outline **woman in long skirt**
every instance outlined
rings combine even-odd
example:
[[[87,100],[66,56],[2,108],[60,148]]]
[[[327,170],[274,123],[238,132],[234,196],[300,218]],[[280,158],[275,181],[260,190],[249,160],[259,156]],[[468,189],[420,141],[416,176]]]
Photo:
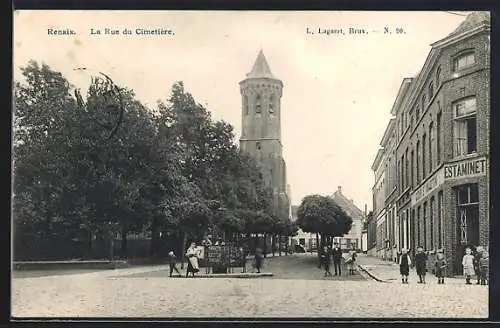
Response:
[[[198,257],[197,251],[196,248],[196,244],[193,242],[186,252],[186,255],[188,259],[188,264],[186,273],[186,277],[188,277],[189,273],[192,273],[193,278],[195,273],[199,272]]]

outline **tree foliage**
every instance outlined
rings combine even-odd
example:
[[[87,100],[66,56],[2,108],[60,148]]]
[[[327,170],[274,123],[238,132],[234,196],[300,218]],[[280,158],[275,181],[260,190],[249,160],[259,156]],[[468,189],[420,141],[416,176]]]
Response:
[[[162,230],[198,236],[214,226],[229,232],[260,232],[274,229],[279,225],[284,232],[294,229],[268,214],[271,194],[260,177],[255,162],[235,146],[233,127],[224,121],[214,121],[207,109],[197,103],[181,82],[175,83],[167,101],[160,101],[156,112],[145,107],[136,98],[132,90],[114,85],[111,80],[98,76],[93,78],[89,88],[83,96],[59,73],[47,66],[31,61],[22,70],[24,81],[15,83],[14,106],[14,213],[16,226],[49,234],[59,231],[69,234],[83,231],[96,233],[109,230],[127,232],[151,232],[155,238]]]
[[[313,233],[318,233],[322,235],[322,237],[338,237],[342,236],[350,231],[352,224],[352,218],[339,206],[335,202],[331,197],[319,195],[311,195],[304,197],[297,211],[298,218],[297,222],[299,226],[303,231]]]

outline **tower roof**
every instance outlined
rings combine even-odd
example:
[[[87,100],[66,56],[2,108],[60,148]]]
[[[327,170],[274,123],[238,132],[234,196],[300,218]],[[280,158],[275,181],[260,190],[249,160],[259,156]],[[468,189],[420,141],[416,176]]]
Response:
[[[247,78],[268,78],[277,79],[272,73],[265,57],[262,48],[259,53],[251,71],[251,72],[246,75]]]

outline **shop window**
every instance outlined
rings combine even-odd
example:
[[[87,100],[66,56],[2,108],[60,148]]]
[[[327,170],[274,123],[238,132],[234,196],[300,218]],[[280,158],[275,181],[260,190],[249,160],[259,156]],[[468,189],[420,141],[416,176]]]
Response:
[[[427,234],[427,219],[428,203],[424,201],[423,208],[423,246],[424,250],[428,250],[428,246],[427,239],[428,241]]]
[[[438,227],[437,228],[438,236],[437,245],[438,243],[438,248],[442,248],[443,246],[443,234],[444,236],[443,227],[443,221],[442,223],[443,217],[443,191],[438,192],[438,200],[437,219],[437,223]]]
[[[260,95],[257,95],[256,98],[255,108],[255,112],[256,114],[260,114],[261,112],[261,99]]]
[[[420,219],[421,209],[420,205],[417,209],[416,220],[415,225],[416,223],[416,229],[417,245],[415,246],[420,246],[421,244],[421,239],[420,230],[421,232],[420,225]]]
[[[473,66],[475,63],[475,55],[473,51],[469,51],[464,53],[463,53],[455,58],[453,62],[454,71],[456,72],[469,67]]]
[[[467,184],[456,187],[458,222],[459,229],[458,233],[460,244],[464,245],[475,246],[479,245],[479,211],[478,184]]]
[[[433,197],[431,197],[430,202],[429,209],[429,213],[430,233],[430,250],[436,249],[435,248],[435,241],[434,234],[435,236],[434,223],[434,217],[435,219],[434,212],[434,208],[435,198]]]
[[[454,130],[454,156],[460,156],[476,152],[477,148],[477,133],[476,110],[476,97],[471,97],[460,101],[453,104]]]
[[[274,95],[271,95],[269,98],[269,106],[268,110],[270,114],[273,114],[274,112]]]

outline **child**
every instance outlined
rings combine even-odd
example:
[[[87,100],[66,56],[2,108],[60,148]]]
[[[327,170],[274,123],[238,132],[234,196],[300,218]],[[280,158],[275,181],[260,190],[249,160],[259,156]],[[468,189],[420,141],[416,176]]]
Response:
[[[480,283],[481,275],[480,260],[482,257],[483,248],[481,246],[477,246],[474,254],[474,269],[477,276],[477,283],[475,284],[479,285]]]
[[[419,277],[419,279],[418,283],[424,283],[425,285],[425,277],[427,268],[426,267],[427,256],[422,247],[420,245],[417,249],[417,253],[415,256],[415,264],[417,273]]]
[[[400,271],[400,272],[402,279],[402,283],[408,283],[409,267],[411,264],[410,256],[407,253],[406,249],[402,249],[402,254],[399,259]]]
[[[463,273],[466,278],[466,284],[471,284],[470,279],[471,281],[471,276],[475,275],[474,268],[474,257],[471,253],[473,252],[471,250],[468,246],[465,251],[466,254],[463,257],[462,263],[463,267]]]
[[[176,257],[173,251],[170,251],[168,254],[169,263],[170,269],[170,275],[168,276],[172,277],[172,274],[174,270],[176,271],[179,276],[181,276],[180,272],[179,271],[176,266]]]
[[[479,260],[480,274],[480,284],[483,285],[487,285],[488,278],[489,272],[489,255],[487,251],[483,250],[481,259]]]
[[[446,266],[446,261],[442,249],[441,249],[437,251],[437,255],[436,257],[437,259],[435,263],[435,274],[438,279],[438,284],[444,284],[444,278]]]

